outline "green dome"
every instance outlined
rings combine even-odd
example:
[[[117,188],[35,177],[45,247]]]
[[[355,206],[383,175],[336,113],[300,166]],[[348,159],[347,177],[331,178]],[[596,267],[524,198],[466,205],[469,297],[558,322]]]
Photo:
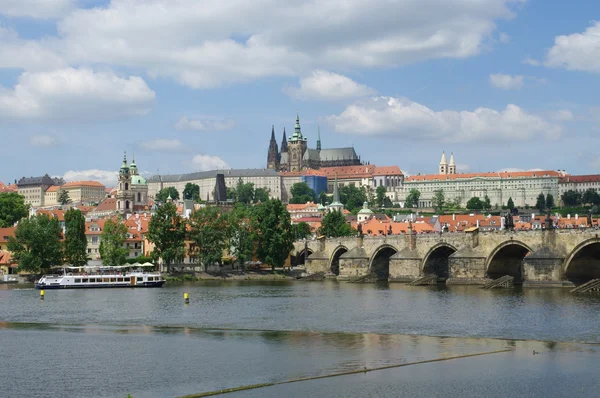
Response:
[[[368,207],[368,203],[366,202],[364,202],[363,207],[358,213],[359,214],[373,214],[373,210],[372,212]]]
[[[139,175],[133,175],[131,179],[131,183],[134,185],[147,185],[147,182],[145,178]]]

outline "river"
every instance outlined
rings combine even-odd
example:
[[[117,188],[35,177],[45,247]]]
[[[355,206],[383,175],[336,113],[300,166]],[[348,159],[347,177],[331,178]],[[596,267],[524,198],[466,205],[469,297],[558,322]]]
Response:
[[[46,291],[46,299],[39,300],[39,292],[29,287],[0,285],[0,368],[2,397],[128,397],[171,397],[261,383],[276,383],[303,378],[355,371],[360,373],[275,385],[228,394],[234,397],[322,396],[326,397],[467,396],[595,396],[600,384],[595,371],[600,365],[600,295],[572,295],[565,289],[513,289],[483,290],[473,286],[412,287],[401,284],[352,284],[332,281],[310,282],[209,281],[185,284],[169,284],[160,289],[106,289]],[[365,370],[424,361],[419,364],[372,371]],[[190,304],[183,304],[183,292],[190,292]]]

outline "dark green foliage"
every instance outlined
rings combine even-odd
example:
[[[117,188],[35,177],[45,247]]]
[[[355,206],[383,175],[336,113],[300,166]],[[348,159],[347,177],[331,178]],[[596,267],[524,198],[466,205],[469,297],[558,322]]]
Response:
[[[196,184],[191,183],[187,183],[184,188],[182,195],[183,195],[183,199],[190,200],[198,201],[200,198],[200,189],[198,185]]]
[[[420,193],[417,189],[413,188],[414,189],[411,189],[406,197],[405,202],[405,207],[414,208],[414,207],[418,207],[418,202],[420,197]]]
[[[344,216],[341,212],[337,211],[331,211],[326,214],[323,218],[320,231],[321,234],[327,237],[336,237],[351,236],[357,233],[346,221]]]
[[[242,179],[240,178],[236,186],[235,191],[235,198],[236,202],[245,204],[249,204],[253,202],[255,197],[254,183],[244,183]]]
[[[180,196],[179,193],[175,187],[168,187],[159,191],[156,195],[155,199],[161,203],[165,203],[169,197],[170,196],[173,201],[179,200]]]
[[[582,196],[581,203],[581,204],[586,205],[600,205],[600,196],[596,190],[591,188],[585,191]]]
[[[309,202],[313,202],[317,199],[314,191],[307,184],[303,182],[299,182],[292,185],[291,192],[292,198],[290,198],[289,203],[294,204],[303,204]]]
[[[548,193],[546,196],[546,201],[545,199],[546,207],[549,209],[551,209],[556,206],[555,205],[554,198],[552,194]]]
[[[434,192],[434,195],[432,199],[432,206],[437,214],[442,214],[443,212],[444,206],[446,202],[445,201],[445,197],[443,189],[439,189]]]
[[[510,198],[508,199],[506,207],[511,210],[513,210],[515,207],[514,203],[512,199],[512,197],[508,197]]]
[[[565,192],[564,192],[561,198],[564,206],[570,207],[574,207],[580,205],[582,201],[582,197],[581,193],[578,192],[573,190],[569,190]]]
[[[256,188],[254,192],[254,200],[256,203],[260,202],[264,202],[268,200],[270,191],[268,188]]]
[[[66,263],[76,266],[82,266],[86,265],[88,261],[87,252],[87,241],[85,233],[85,218],[79,209],[71,209],[66,211],[64,216],[65,222],[64,260],[65,258]]]
[[[171,264],[177,261],[182,261],[185,253],[185,248],[184,241],[186,230],[185,221],[177,212],[177,207],[172,203],[165,203],[160,206],[150,221],[147,236],[148,240],[154,243],[155,246],[152,254],[155,261],[161,258],[166,266],[168,271]]]
[[[382,186],[378,186],[376,189],[376,204],[378,207],[382,207],[384,203],[384,200],[386,197],[387,190],[386,187]]]
[[[311,228],[309,224],[305,222],[299,222],[301,223],[294,224],[292,225],[294,238],[295,240],[299,240],[306,239],[310,238],[312,234],[311,232]]]
[[[72,202],[69,195],[68,191],[64,190],[60,190],[59,193],[57,200],[58,203],[62,205],[65,205]]]
[[[152,263],[153,259],[151,258],[153,257],[147,256],[142,255],[134,258],[127,258],[125,261],[126,263],[131,264],[137,263],[142,264],[149,262]]]
[[[12,227],[16,222],[23,218],[27,217],[29,209],[29,205],[24,203],[24,197],[15,192],[5,192],[0,194],[0,228]]]
[[[222,263],[223,252],[228,247],[228,239],[229,225],[227,216],[221,213],[217,207],[212,206],[208,206],[193,212],[189,221],[190,227],[189,237],[194,243],[193,255],[205,266]]]
[[[293,238],[290,216],[286,209],[285,205],[279,200],[275,199],[271,199],[255,207],[254,212],[254,225],[253,229],[255,233],[256,252],[258,257],[263,263],[270,264],[273,268],[283,266],[293,246]]]
[[[320,193],[319,198],[319,203],[324,206],[326,206],[331,203],[330,198],[325,191],[324,191]]]
[[[351,212],[357,211],[361,209],[365,201],[367,201],[367,195],[366,191],[363,187],[359,188],[350,185],[339,188],[340,200],[342,204],[344,204],[346,209]]]
[[[386,196],[384,199],[383,205],[387,208],[389,208],[393,207],[393,203],[392,202],[389,198],[389,197]]]
[[[103,265],[110,266],[118,266],[124,264],[129,251],[124,246],[127,233],[127,227],[123,224],[121,219],[108,219],[104,224],[104,228],[101,235],[100,245],[99,249]]]
[[[466,207],[467,209],[472,210],[482,210],[483,208],[484,202],[483,202],[477,197],[473,197],[467,202]]]
[[[254,248],[253,241],[253,212],[251,207],[239,204],[228,214],[229,232],[228,230],[231,254],[237,258],[239,264],[243,266],[245,262],[251,260]]]
[[[540,193],[537,198],[535,208],[538,209],[542,214],[546,206],[546,202],[545,197],[543,193]]]
[[[19,265],[19,269],[23,271],[34,272],[44,272],[53,265],[62,265],[63,254],[60,240],[62,232],[58,219],[42,214],[30,218],[21,220],[16,229],[14,237],[9,237],[8,246],[8,250],[12,252]]]
[[[486,210],[490,210],[492,207],[490,199],[487,194],[486,196],[485,194],[483,202],[483,208]]]

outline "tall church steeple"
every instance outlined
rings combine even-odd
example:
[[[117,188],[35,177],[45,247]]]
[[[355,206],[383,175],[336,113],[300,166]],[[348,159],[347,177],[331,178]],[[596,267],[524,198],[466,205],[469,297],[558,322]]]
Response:
[[[439,174],[448,174],[448,164],[446,160],[445,152],[443,152],[439,166]]]
[[[287,140],[285,127],[284,126],[283,135],[281,146],[281,153],[288,152],[288,145]]]
[[[448,169],[448,174],[456,174],[456,167],[454,157],[452,152],[451,155],[449,164]]]
[[[272,126],[272,132],[270,141],[269,145],[267,163],[267,168],[278,170],[279,168],[279,152],[277,143],[275,137],[274,126]]]
[[[320,130],[320,126],[318,126],[318,136],[316,148],[317,151],[321,151],[321,145]]]

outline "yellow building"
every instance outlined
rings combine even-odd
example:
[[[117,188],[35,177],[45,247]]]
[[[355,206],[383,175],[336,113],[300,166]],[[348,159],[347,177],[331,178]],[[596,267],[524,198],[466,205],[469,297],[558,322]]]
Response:
[[[48,188],[45,193],[44,206],[57,206],[58,204],[58,196],[60,188],[60,186],[56,185],[55,185]]]
[[[60,189],[68,192],[71,203],[98,203],[106,197],[105,186],[97,181],[77,181],[75,182],[69,182],[61,186]]]

